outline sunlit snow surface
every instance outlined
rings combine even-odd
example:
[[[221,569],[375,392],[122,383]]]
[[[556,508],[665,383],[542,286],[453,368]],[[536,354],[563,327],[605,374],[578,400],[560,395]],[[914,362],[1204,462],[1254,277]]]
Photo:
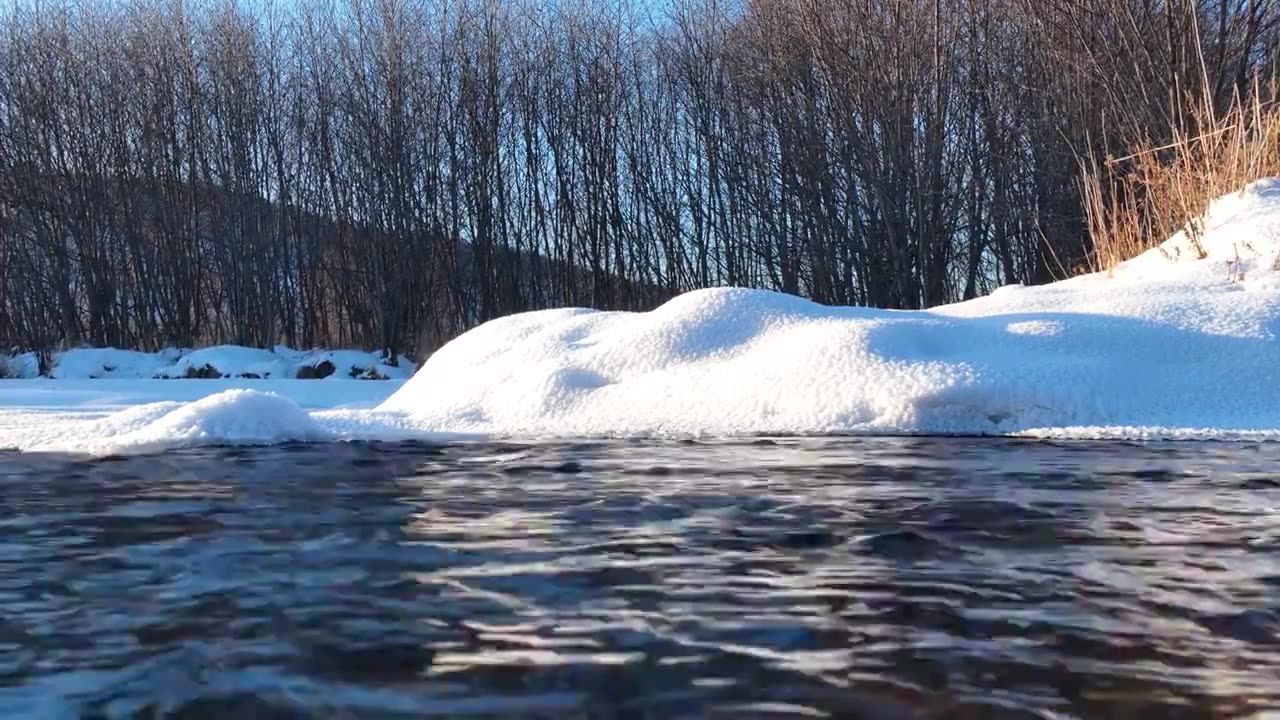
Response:
[[[786,295],[733,288],[687,293],[648,313],[600,312],[578,309],[544,311],[501,318],[465,334],[436,353],[413,378],[375,409],[371,395],[362,409],[304,412],[306,389],[275,398],[251,391],[218,395],[193,404],[136,408],[88,422],[57,412],[0,412],[0,446],[114,452],[198,443],[365,438],[437,437],[450,433],[530,437],[620,435],[721,435],[858,432],[986,433],[1099,438],[1280,438],[1280,184],[1272,178],[1216,202],[1207,217],[1203,259],[1184,235],[1107,273],[1036,287],[1005,287],[987,298],[915,312],[826,307]],[[310,407],[332,405],[313,397]]]

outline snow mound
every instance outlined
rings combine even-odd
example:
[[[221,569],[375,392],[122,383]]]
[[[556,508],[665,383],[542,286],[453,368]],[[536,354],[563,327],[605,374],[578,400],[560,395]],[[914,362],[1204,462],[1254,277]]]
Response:
[[[78,348],[58,353],[55,357],[50,376],[56,379],[84,379],[153,377],[172,364],[181,356],[181,351],[172,349],[156,353],[149,353],[111,348]]]
[[[79,451],[97,454],[114,454],[148,452],[200,445],[262,445],[293,441],[323,441],[333,439],[332,435],[294,401],[276,394],[245,389],[226,390],[192,402],[157,402],[125,409],[95,421],[73,423],[62,433],[49,435],[24,449],[43,451]]]
[[[0,378],[19,379],[31,379],[39,376],[39,360],[36,354],[27,352],[10,355],[0,354]]]
[[[1007,433],[1132,437],[1210,435],[1219,430],[1245,434],[1280,430],[1280,179],[1267,179],[1212,204],[1197,251],[1186,233],[1108,273],[1080,277],[1045,286],[1005,288],[989,297],[921,312],[829,307],[771,292],[726,288],[690,292],[646,314],[560,310],[521,314],[489,322],[443,347],[380,410],[408,413],[422,430],[536,436],[880,432]]]

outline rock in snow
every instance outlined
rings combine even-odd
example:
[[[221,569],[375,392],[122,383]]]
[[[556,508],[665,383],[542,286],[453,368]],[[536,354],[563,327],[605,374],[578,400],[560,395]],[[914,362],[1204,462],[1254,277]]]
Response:
[[[173,378],[195,378],[214,379],[224,377],[241,377],[253,379],[291,377],[288,359],[268,350],[238,346],[224,345],[199,349],[182,356],[176,363],[156,373],[156,377]]]
[[[156,447],[156,437],[191,442],[406,436],[418,433],[465,433],[508,436],[703,435],[852,432],[883,433],[915,432],[1025,434],[1037,436],[1155,438],[1280,438],[1280,179],[1266,179],[1212,204],[1199,245],[1183,234],[1107,273],[1084,276],[1044,286],[1002,288],[988,297],[918,312],[828,307],[778,293],[727,288],[689,292],[648,313],[549,310],[500,318],[464,334],[433,355],[413,378],[375,410],[306,413],[284,409],[289,400],[228,396],[165,410],[143,426],[118,433],[106,418],[90,432],[100,445]],[[279,419],[259,427],[231,423],[238,406],[244,409]],[[0,445],[37,446],[15,440],[0,424]],[[70,448],[92,446],[81,431]]]

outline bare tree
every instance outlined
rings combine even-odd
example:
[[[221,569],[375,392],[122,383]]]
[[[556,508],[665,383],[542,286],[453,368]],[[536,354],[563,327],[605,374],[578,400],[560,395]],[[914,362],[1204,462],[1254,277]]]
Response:
[[[641,310],[688,289],[727,284],[776,289],[828,302],[910,308],[973,297],[1006,282],[1047,282],[1085,263],[1087,234],[1074,168],[1190,127],[1276,79],[1280,61],[1280,0],[789,0],[539,3],[532,0],[149,0],[107,5],[26,0],[7,5],[0,16],[0,345],[42,350],[80,343],[150,348],[211,343],[349,345],[422,355],[476,324],[506,313],[565,304]]]

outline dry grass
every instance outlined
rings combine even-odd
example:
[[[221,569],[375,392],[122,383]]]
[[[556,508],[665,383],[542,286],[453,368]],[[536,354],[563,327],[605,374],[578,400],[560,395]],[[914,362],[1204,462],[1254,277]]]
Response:
[[[1172,142],[1159,145],[1147,142],[1123,158],[1108,158],[1105,164],[1082,162],[1081,187],[1092,248],[1090,271],[1110,271],[1118,264],[1156,246],[1181,229],[1186,231],[1194,252],[1205,255],[1199,241],[1203,234],[1202,217],[1213,199],[1239,190],[1255,179],[1280,174],[1280,103],[1262,101],[1263,97],[1278,98],[1275,86],[1266,91],[1255,86],[1251,99],[1237,98],[1228,112],[1217,117],[1209,104],[1200,103],[1185,126],[1197,128],[1195,134],[1175,129]]]

